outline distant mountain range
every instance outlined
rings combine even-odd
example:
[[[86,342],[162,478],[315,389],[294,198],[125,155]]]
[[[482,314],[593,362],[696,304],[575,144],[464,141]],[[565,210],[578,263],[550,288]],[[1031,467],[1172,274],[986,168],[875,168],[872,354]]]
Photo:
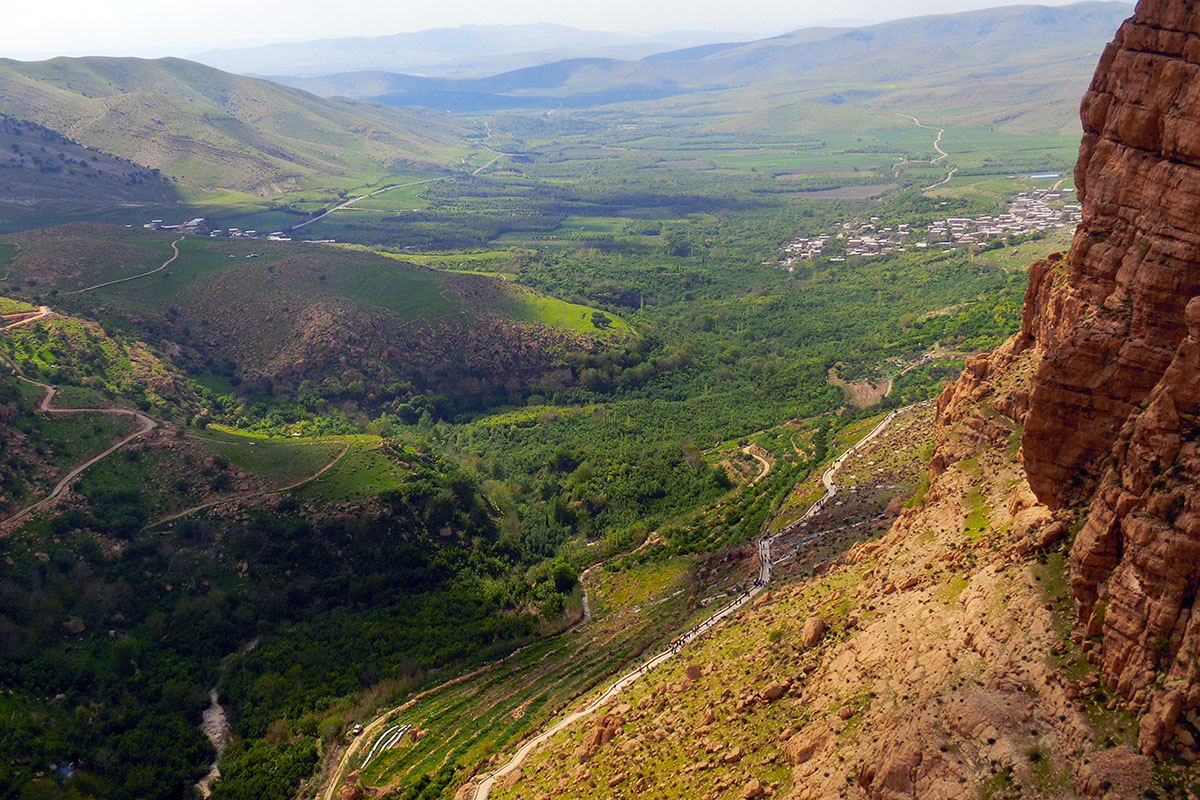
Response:
[[[283,43],[256,47],[214,50],[196,54],[191,59],[223,70],[242,74],[267,75],[318,76],[339,72],[369,70],[412,73],[443,77],[474,77],[571,58],[598,58],[636,59],[657,53],[728,40],[731,34],[701,31],[678,31],[643,37],[607,32],[589,31],[553,24],[526,24],[522,25],[471,25],[376,37],[339,38],[297,43]]]
[[[0,114],[38,124],[82,145],[152,168],[178,185],[232,190],[269,196],[299,189],[339,187],[348,178],[377,177],[397,165],[440,166],[447,162],[446,152],[461,131],[459,122],[443,114],[337,99],[329,99],[262,80],[234,75],[181,59],[59,58],[41,62],[18,62],[0,58]]]
[[[969,89],[965,105],[979,105],[971,97],[990,98],[998,104],[1040,99],[1065,100],[1073,104],[1111,32],[1131,11],[1124,2],[1086,2],[1068,6],[1010,6],[958,14],[914,18],[857,28],[808,28],[778,37],[749,42],[711,43],[649,55],[639,59],[573,58],[479,78],[427,77],[373,70],[304,78],[275,76],[274,80],[323,95],[367,98],[394,106],[421,106],[464,113],[514,109],[578,108],[743,87],[771,87],[780,92],[800,92],[817,87],[836,103],[919,87],[942,103]]]
[[[380,180],[400,169],[444,170],[461,159],[464,137],[476,134],[478,126],[453,114],[517,110],[583,109],[637,102],[626,113],[668,113],[732,133],[754,130],[764,120],[817,133],[846,123],[829,109],[840,105],[873,116],[917,113],[977,126],[1002,125],[1011,132],[1076,131],[1078,100],[1102,47],[1131,7],[1123,2],[1089,2],[1063,7],[1013,6],[960,14],[916,18],[857,28],[811,28],[759,41],[702,44],[636,58],[571,58],[475,78],[430,77],[375,70],[269,80],[240,76],[183,59],[59,58],[34,63],[0,59],[0,116],[8,118],[3,138],[10,151],[0,170],[2,204],[24,220],[40,199],[66,208],[170,202],[190,189],[232,191],[261,198],[281,198],[310,190],[328,194]],[[614,45],[611,36],[551,26],[468,27],[360,41],[384,50],[415,42],[449,62],[469,51],[526,53],[554,38],[564,49]],[[317,44],[335,53],[352,50],[346,39]],[[310,50],[311,64],[331,64],[315,45]],[[298,52],[293,45],[278,45],[278,53]],[[676,34],[701,41],[710,34]]]

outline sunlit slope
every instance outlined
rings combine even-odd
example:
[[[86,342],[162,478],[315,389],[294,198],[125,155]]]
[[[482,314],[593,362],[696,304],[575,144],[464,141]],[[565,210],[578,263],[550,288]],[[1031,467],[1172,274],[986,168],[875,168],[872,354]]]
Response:
[[[270,195],[295,189],[337,187],[349,179],[372,178],[400,165],[442,165],[459,128],[446,114],[391,109],[343,100],[329,100],[266,81],[233,75],[180,59],[147,60],[128,58],[58,58],[41,62],[0,61],[0,112],[41,124],[81,143],[161,171],[165,176],[186,185],[224,188]]]
[[[3,268],[18,295],[42,298],[56,307],[136,331],[175,355],[176,362],[192,374],[231,378],[243,393],[283,396],[316,392],[364,407],[376,407],[416,391],[447,395],[468,403],[541,379],[571,354],[622,342],[630,333],[623,322],[613,316],[551,298],[492,276],[445,272],[417,267],[379,254],[346,247],[190,238],[178,242],[179,257],[160,271],[149,273],[172,256],[171,237],[113,226],[76,224],[4,237],[10,256]]]

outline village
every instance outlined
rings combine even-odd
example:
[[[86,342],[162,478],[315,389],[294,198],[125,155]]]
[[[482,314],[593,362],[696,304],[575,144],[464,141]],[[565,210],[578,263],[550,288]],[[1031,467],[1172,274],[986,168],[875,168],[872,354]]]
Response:
[[[1073,195],[1073,190],[1040,189],[1018,195],[1009,202],[1005,213],[968,218],[949,218],[933,222],[926,231],[906,224],[880,227],[880,217],[872,217],[866,223],[859,220],[842,223],[839,233],[796,238],[783,247],[785,257],[776,263],[791,270],[797,262],[827,257],[830,262],[843,262],[849,257],[867,258],[935,247],[947,248],[1034,235],[1077,224],[1082,218],[1081,205],[1073,200],[1062,202]]]
[[[154,219],[146,223],[142,227],[147,230],[179,232],[184,235],[197,236],[206,236],[210,238],[249,239],[264,239],[275,242],[292,242],[293,238],[282,231],[276,231],[266,234],[262,234],[253,229],[245,230],[235,227],[224,229],[213,228],[206,218],[198,217],[183,223],[173,224],[165,224],[163,219]],[[320,243],[328,243],[334,240],[320,240]]]

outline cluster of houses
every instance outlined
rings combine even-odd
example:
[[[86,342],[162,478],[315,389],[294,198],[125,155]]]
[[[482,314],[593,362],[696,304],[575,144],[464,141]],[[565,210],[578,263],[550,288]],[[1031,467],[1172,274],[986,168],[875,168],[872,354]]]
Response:
[[[917,230],[906,224],[880,227],[880,217],[871,217],[867,223],[859,220],[843,223],[839,233],[793,239],[784,248],[784,258],[777,264],[790,269],[798,262],[826,257],[833,262],[842,262],[847,257],[871,257],[934,247],[946,248],[1001,239],[1012,236],[1027,236],[1077,224],[1082,218],[1081,204],[1066,200],[1073,192],[1045,189],[1019,194],[1009,202],[1006,212],[998,215],[985,215],[973,218],[949,218],[933,222],[926,231]],[[826,255],[838,249],[845,255]]]
[[[264,238],[269,241],[280,242],[290,242],[294,240],[282,231],[277,231],[266,234],[261,234],[254,229],[245,230],[235,227],[224,229],[213,228],[207,220],[201,217],[192,219],[184,223],[176,224],[164,224],[163,219],[154,219],[142,226],[148,230],[177,231],[183,234],[207,236],[211,238],[252,239]]]

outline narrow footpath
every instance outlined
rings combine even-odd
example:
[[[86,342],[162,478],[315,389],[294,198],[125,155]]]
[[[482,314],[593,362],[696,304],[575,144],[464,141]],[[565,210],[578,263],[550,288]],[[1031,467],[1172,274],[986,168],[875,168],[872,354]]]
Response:
[[[136,275],[124,278],[109,281],[65,293],[69,295],[81,294],[89,291],[142,278],[162,271],[179,257],[179,251],[177,246],[182,239],[182,237],[171,243],[173,255],[165,261],[158,267]]]
[[[671,642],[666,649],[621,676],[598,697],[581,709],[566,716],[541,733],[526,741],[503,766],[493,772],[483,774],[473,793],[473,800],[487,800],[498,779],[518,769],[528,756],[540,746],[576,722],[589,716],[610,702],[621,692],[668,661],[689,644],[705,634],[750,602],[765,589],[772,577],[772,547],[775,540],[794,531],[822,510],[837,493],[834,477],[847,459],[879,435],[895,418],[899,411],[892,411],[865,436],[839,456],[821,476],[826,493],[804,513],[801,518],[779,532],[758,542],[759,573],[751,588]]]
[[[282,487],[265,489],[254,491],[230,494],[169,514],[149,523],[146,527],[152,528],[210,508],[231,502],[248,500],[288,491],[300,487],[317,479],[340,462],[350,448],[350,444],[346,443],[341,451],[330,461],[313,474]]]

